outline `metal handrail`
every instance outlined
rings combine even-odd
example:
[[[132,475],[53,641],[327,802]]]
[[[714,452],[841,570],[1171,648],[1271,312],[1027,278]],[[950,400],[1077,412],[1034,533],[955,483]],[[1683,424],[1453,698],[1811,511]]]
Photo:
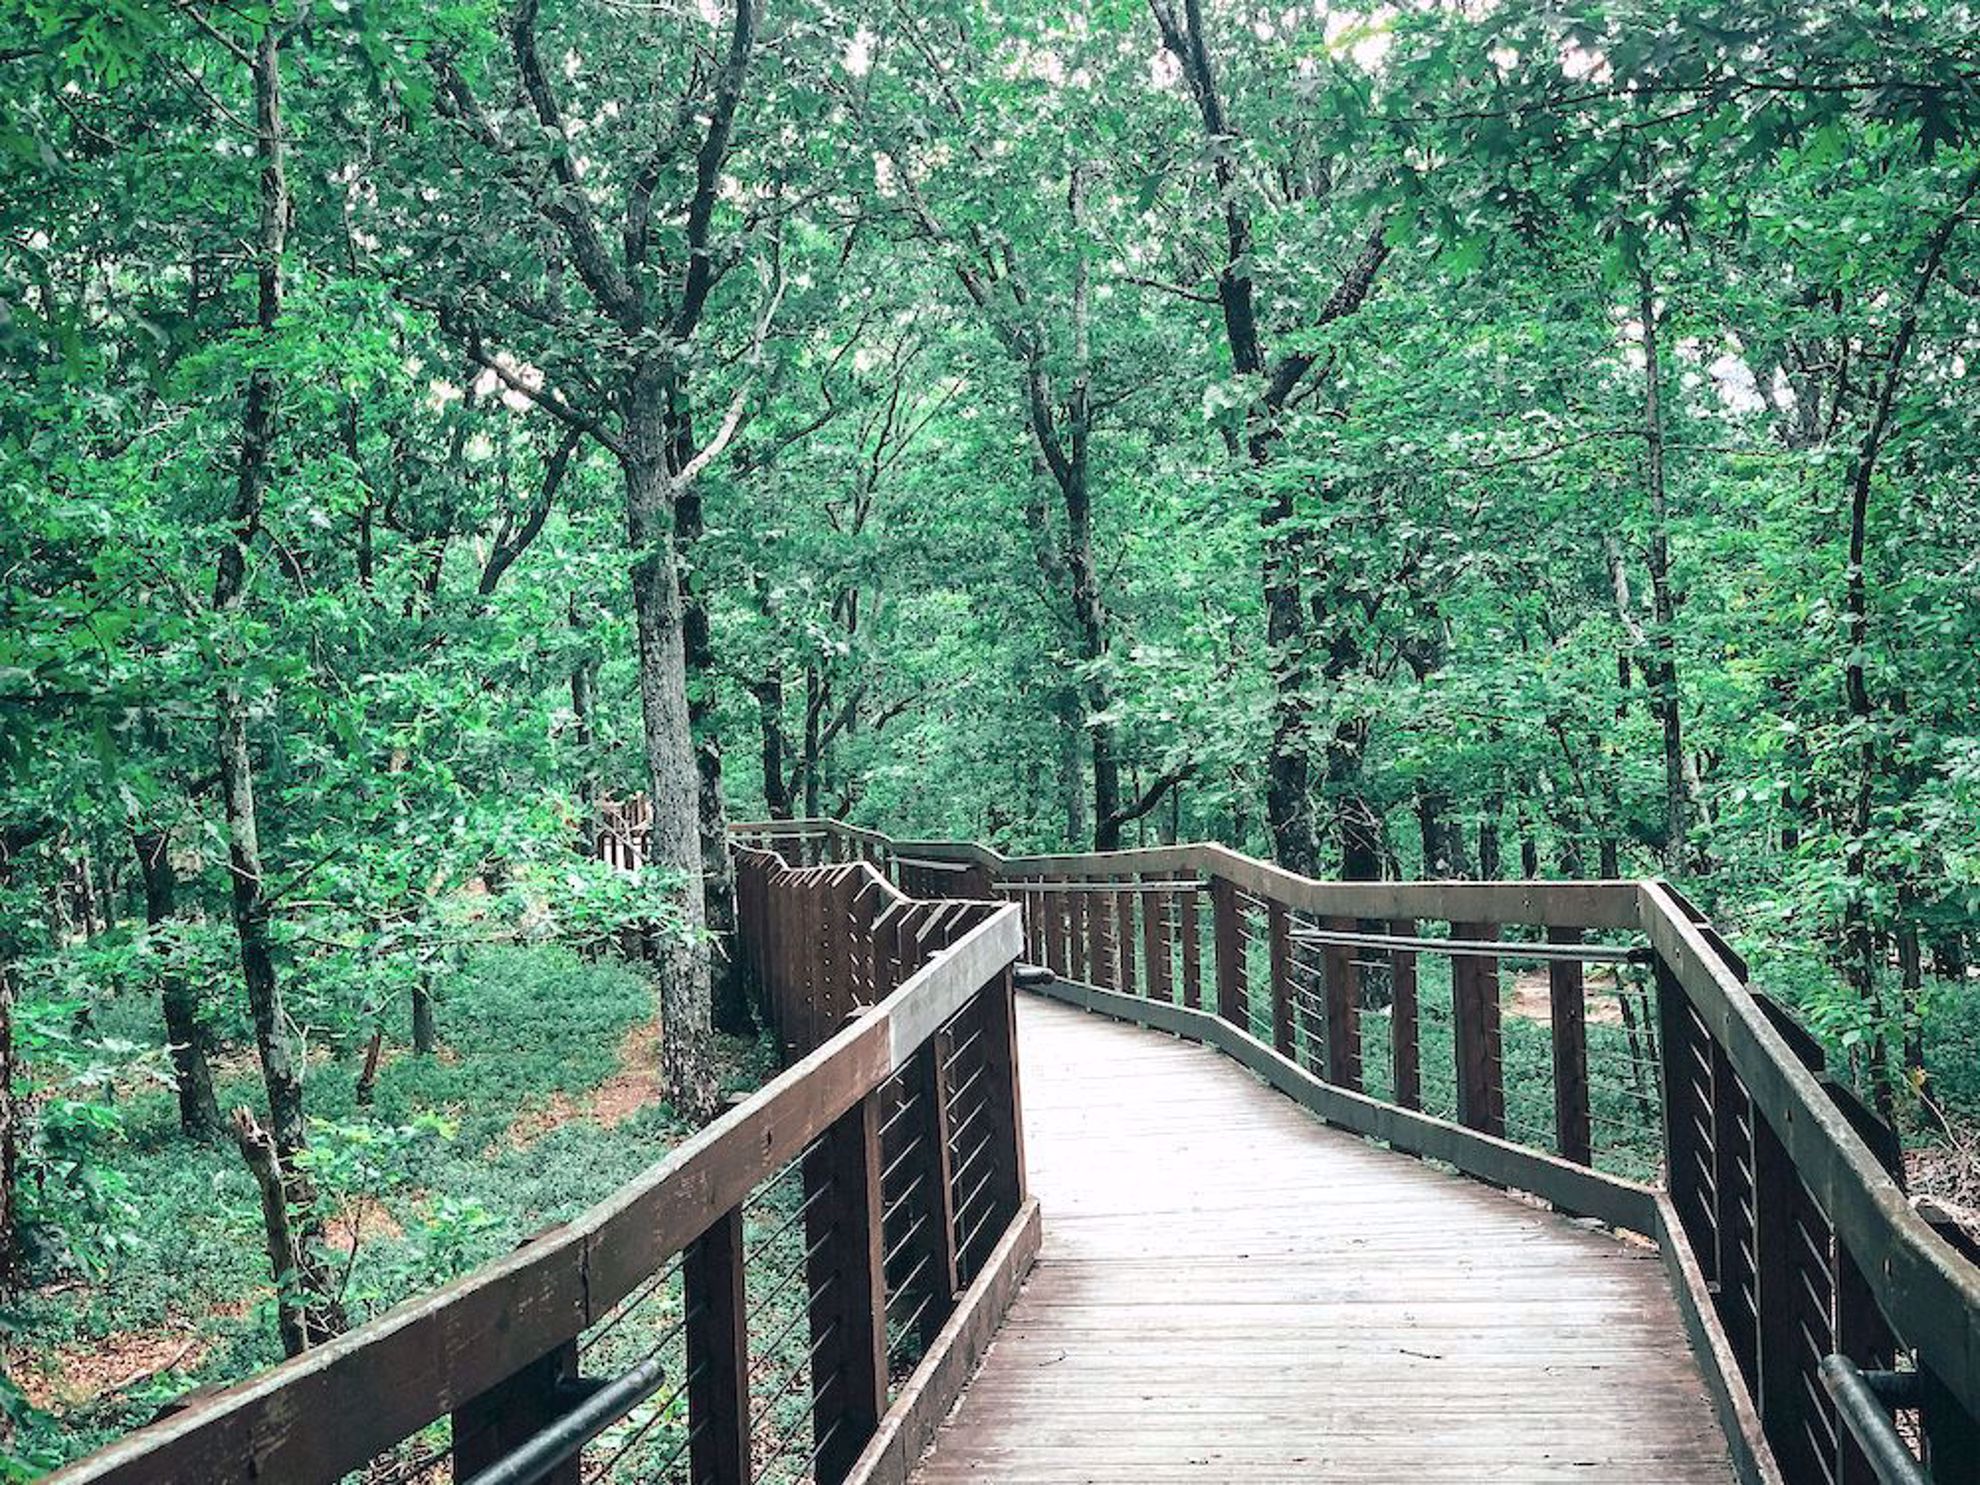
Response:
[[[1921,1388],[1917,1372],[1865,1371],[1845,1355],[1831,1354],[1820,1362],[1820,1378],[1837,1407],[1838,1416],[1860,1449],[1880,1485],[1931,1485],[1930,1477],[1897,1430],[1890,1410],[1894,1407],[1918,1405]]]
[[[657,1353],[616,1377],[595,1382],[577,1381],[572,1384],[583,1398],[570,1410],[503,1457],[470,1477],[463,1485],[536,1485],[561,1466],[576,1458],[584,1446],[658,1391],[667,1373]]]

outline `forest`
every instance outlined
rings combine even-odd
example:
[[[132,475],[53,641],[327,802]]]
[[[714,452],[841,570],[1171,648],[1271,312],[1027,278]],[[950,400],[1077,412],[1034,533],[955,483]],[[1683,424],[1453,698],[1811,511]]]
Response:
[[[295,1353],[583,1205],[766,1073],[733,960],[732,821],[820,817],[1013,851],[1216,840],[1323,879],[1667,877],[1713,917],[1911,1146],[1914,1184],[1980,1206],[1980,367],[1980,38],[1951,0],[1392,0],[455,0],[0,0],[0,1448],[8,1478],[32,1478],[147,1418],[173,1394]],[[642,871],[601,860],[598,840],[636,797],[651,814]]]

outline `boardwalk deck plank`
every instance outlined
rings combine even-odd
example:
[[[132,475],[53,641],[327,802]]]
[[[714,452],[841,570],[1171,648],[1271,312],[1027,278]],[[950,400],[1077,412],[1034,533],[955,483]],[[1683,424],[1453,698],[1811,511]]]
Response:
[[[1021,1055],[1030,1182],[1046,1214],[1043,1253],[984,1365],[913,1478],[925,1485],[1222,1482],[1654,1481],[1674,1485],[1731,1479],[1727,1452],[1655,1253],[1325,1127],[1215,1052],[1029,997],[1021,1005]]]

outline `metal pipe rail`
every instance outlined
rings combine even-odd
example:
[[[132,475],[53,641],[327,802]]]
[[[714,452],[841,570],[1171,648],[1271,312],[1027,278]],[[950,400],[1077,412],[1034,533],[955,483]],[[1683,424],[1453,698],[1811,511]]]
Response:
[[[1292,941],[1393,951],[1409,950],[1465,957],[1482,957],[1583,963],[1648,964],[1653,958],[1647,946],[1628,946],[1435,938],[1299,928],[1291,933]]]
[[[1932,1485],[1920,1462],[1898,1432],[1890,1411],[1892,1407],[1917,1407],[1922,1399],[1917,1374],[1888,1371],[1865,1372],[1846,1356],[1832,1354],[1821,1361],[1820,1374],[1825,1390],[1836,1403],[1840,1417],[1880,1485]]]
[[[471,1476],[464,1485],[538,1485],[556,1470],[578,1458],[584,1446],[658,1391],[667,1374],[663,1359],[655,1355],[614,1378],[588,1382],[574,1380],[565,1390],[578,1396],[574,1407],[508,1454]]]

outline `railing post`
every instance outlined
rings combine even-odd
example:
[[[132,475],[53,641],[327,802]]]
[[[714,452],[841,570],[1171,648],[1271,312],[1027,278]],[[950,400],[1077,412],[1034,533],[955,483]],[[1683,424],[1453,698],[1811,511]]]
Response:
[[[931,1298],[923,1307],[918,1325],[924,1346],[931,1345],[950,1314],[960,1286],[951,1126],[949,1061],[953,1048],[953,1035],[941,1029],[916,1056],[913,1068],[921,1110],[918,1122],[922,1152],[920,1180],[927,1212],[918,1235],[926,1274],[923,1281]]]
[[[1835,1320],[1834,1349],[1866,1371],[1892,1370],[1896,1357],[1895,1339],[1873,1296],[1866,1277],[1847,1248],[1839,1239],[1835,1244]],[[1848,1428],[1836,1428],[1840,1452],[1838,1485],[1877,1485],[1877,1474],[1871,1462]]]
[[[1199,889],[1193,884],[1178,894],[1177,901],[1181,927],[1182,987],[1183,1004],[1189,1009],[1200,1009],[1202,997],[1202,972],[1200,931],[1201,903]]]
[[[1084,956],[1086,982],[1103,989],[1114,988],[1117,983],[1117,955],[1112,933],[1113,913],[1111,896],[1083,890],[1075,895],[1079,904],[1082,933],[1081,946],[1075,950]]]
[[[1500,1018],[1496,957],[1463,954],[1452,959],[1453,1003],[1460,1122],[1494,1137],[1505,1133]],[[1479,940],[1498,938],[1498,925],[1477,923],[1452,924],[1453,938]]]
[[[1705,1271],[1716,1276],[1719,1313],[1737,1361],[1751,1391],[1757,1382],[1757,1321],[1753,1259],[1753,1130],[1757,1115],[1752,1102],[1721,1047],[1714,1041],[1711,1047],[1715,1217],[1716,1259]]]
[[[1167,918],[1168,892],[1157,885],[1157,890],[1139,892],[1144,975],[1147,996],[1151,1001],[1171,1003],[1174,999]],[[1140,880],[1144,886],[1156,885],[1164,881],[1164,873],[1142,873]]]
[[[1788,1151],[1763,1115],[1754,1120],[1755,1197],[1754,1202],[1758,1385],[1757,1400],[1766,1434],[1788,1479],[1805,1479],[1813,1474],[1805,1426],[1808,1399],[1797,1357],[1805,1351],[1797,1315],[1803,1306],[1795,1216],[1802,1201],[1799,1178]],[[1672,1047],[1666,1040],[1666,1082],[1674,1076]]]
[[[982,1020],[983,1052],[992,1143],[990,1153],[994,1157],[992,1190],[1006,1222],[1014,1215],[1026,1196],[1015,1002],[1015,979],[1008,968],[978,993]]]
[[[1325,1054],[1328,1082],[1359,1092],[1362,1086],[1362,1064],[1360,1040],[1358,978],[1351,946],[1340,944],[1326,944],[1321,958],[1325,1001]],[[1332,917],[1321,920],[1329,930],[1352,932],[1358,930],[1358,920]]]
[[[1111,893],[1112,900],[1110,904],[1115,923],[1115,951],[1117,987],[1122,993],[1130,996],[1137,993],[1135,934],[1135,902],[1137,894],[1132,891]],[[1119,880],[1132,884],[1133,878],[1131,874]]]
[[[1708,1281],[1718,1282],[1716,1215],[1708,1188],[1712,1164],[1712,1111],[1709,1088],[1699,1081],[1710,1077],[1710,1060],[1706,1045],[1684,989],[1660,957],[1654,965],[1662,1075],[1667,1189]],[[1755,1119],[1756,1185],[1759,1173],[1760,1119]]]
[[[1098,968],[1099,956],[1093,935],[1098,932],[1091,922],[1094,916],[1092,894],[1082,889],[1060,894],[1067,899],[1067,977],[1075,982],[1093,984],[1101,982]]]
[[[1223,876],[1212,876],[1211,887],[1213,948],[1218,1015],[1248,1035],[1251,1028],[1246,1002],[1247,996],[1244,940],[1235,886]]]
[[[1392,989],[1391,1020],[1392,1075],[1395,1101],[1405,1109],[1421,1109],[1420,1044],[1420,1015],[1417,955],[1413,949],[1390,950]],[[1416,935],[1417,924],[1412,918],[1390,922],[1389,929],[1392,936],[1409,937]]]
[[[1296,1055],[1295,1030],[1292,1009],[1290,916],[1285,906],[1276,900],[1267,899],[1267,937],[1272,1037],[1275,1050],[1290,1060]]]
[[[865,1096],[823,1134],[802,1163],[807,1244],[816,1479],[820,1485],[834,1485],[843,1479],[876,1429],[887,1408],[887,1377],[880,1096],[876,1091]]]
[[[566,1387],[579,1373],[575,1338],[534,1361],[489,1390],[463,1403],[452,1415],[453,1479],[464,1481],[501,1459],[558,1419],[571,1406]],[[580,1485],[580,1458],[575,1456],[542,1478],[545,1485]]]
[[[1563,1158],[1584,1165],[1592,1164],[1592,1140],[1585,1000],[1584,967],[1579,960],[1553,960],[1548,965],[1556,1133],[1558,1152]],[[1578,945],[1584,937],[1580,928],[1548,928],[1548,942]]]
[[[746,1318],[743,1215],[739,1208],[723,1213],[683,1254],[682,1269],[691,1471],[697,1485],[744,1485],[751,1477],[750,1372]]]
[[[1933,1485],[1980,1485],[1980,1419],[1963,1407],[1959,1400],[1930,1368],[1921,1367],[1923,1390],[1921,1414],[1928,1463]]]

